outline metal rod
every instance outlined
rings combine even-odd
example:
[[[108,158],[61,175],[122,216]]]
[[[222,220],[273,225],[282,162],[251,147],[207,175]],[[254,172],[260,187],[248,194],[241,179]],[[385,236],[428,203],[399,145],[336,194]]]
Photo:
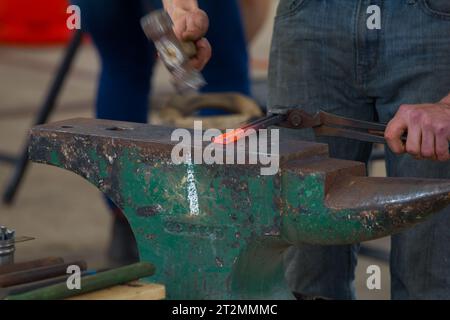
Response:
[[[64,275],[33,282],[23,284],[2,289],[0,289],[0,300],[7,296],[25,293],[34,290],[50,286],[56,284],[61,283],[65,283],[70,276],[71,278],[71,274]],[[85,271],[81,273],[81,277],[86,276],[92,275],[96,274],[96,271]]]
[[[64,263],[64,262],[63,258],[57,257],[48,257],[42,259],[12,264],[10,265],[0,266],[0,275],[32,269],[47,266]]]
[[[339,116],[321,111],[320,116],[322,120],[322,125],[335,125],[344,127],[348,127],[354,129],[359,128],[357,129],[375,130],[384,132],[387,126],[384,124],[375,122],[371,122],[360,120]]]
[[[67,268],[72,265],[78,265],[82,271],[86,270],[87,268],[86,262],[82,261],[75,261],[77,262],[59,264],[57,265],[46,266],[30,270],[26,270],[0,275],[0,287],[8,287],[17,285],[41,280],[58,276],[63,275],[67,273]]]
[[[73,36],[70,42],[63,59],[54,79],[47,96],[43,104],[40,109],[34,122],[37,125],[45,123],[54,109],[58,97],[64,84],[65,79],[71,68],[75,56],[82,41],[83,33],[81,30],[77,30]],[[14,172],[5,189],[3,196],[3,202],[6,204],[11,204],[14,200],[16,194],[28,166],[28,138],[18,158]]]
[[[381,249],[367,246],[365,245],[361,245],[359,252],[360,255],[378,260],[384,262],[389,263],[390,257],[390,251],[385,249]]]
[[[15,156],[7,153],[0,153],[0,162],[3,162],[7,164],[15,165],[15,164],[18,160],[19,159]]]
[[[141,262],[112,270],[99,273],[81,278],[81,290],[68,290],[66,283],[62,283],[21,294],[9,296],[5,299],[10,300],[50,300],[63,299],[78,295],[87,293],[126,283],[146,277],[152,276],[155,272],[155,266],[149,263]]]
[[[385,150],[383,149],[375,149],[375,147],[372,151],[370,159],[370,161],[374,161],[385,160]]]
[[[358,131],[349,129],[330,127],[325,126],[315,127],[314,130],[315,134],[319,136],[341,137],[356,140],[375,143],[383,144],[387,143],[383,136]]]

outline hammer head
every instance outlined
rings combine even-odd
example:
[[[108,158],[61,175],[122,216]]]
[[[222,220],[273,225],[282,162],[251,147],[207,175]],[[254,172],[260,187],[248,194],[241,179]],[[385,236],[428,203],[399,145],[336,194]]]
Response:
[[[206,82],[202,75],[189,64],[189,59],[196,54],[196,46],[191,42],[181,42],[176,36],[173,30],[173,23],[167,12],[163,10],[158,10],[152,12],[141,19],[141,25],[147,37],[154,42],[156,48],[162,60],[169,71],[172,75],[174,80],[174,85],[179,92],[183,93],[189,90],[197,90],[204,86]]]

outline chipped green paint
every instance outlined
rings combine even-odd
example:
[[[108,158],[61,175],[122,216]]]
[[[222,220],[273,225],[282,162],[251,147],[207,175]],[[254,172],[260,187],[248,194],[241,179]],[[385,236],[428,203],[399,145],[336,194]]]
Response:
[[[304,243],[306,238],[308,243],[325,244],[332,242],[339,244],[356,243],[376,236],[372,231],[371,225],[361,220],[359,214],[349,210],[332,210],[326,206],[323,200],[325,198],[324,181],[325,177],[321,174],[312,174],[304,176],[283,175],[282,194],[288,213],[284,215],[283,226],[283,233],[287,235],[287,239],[294,244]]]
[[[61,167],[62,166],[59,159],[59,154],[54,150],[53,149],[50,153],[50,159],[51,163],[55,166]]]
[[[357,243],[398,232],[426,218],[450,203],[450,183],[443,181],[408,181],[388,179],[374,181],[364,177],[347,178],[358,172],[359,164],[329,159],[320,145],[305,143],[286,157],[291,161],[282,165],[277,176],[261,176],[259,165],[194,165],[192,170],[198,197],[199,213],[191,212],[188,196],[187,165],[175,165],[170,162],[170,146],[163,137],[170,135],[171,129],[163,131],[158,127],[141,127],[145,132],[112,132],[106,129],[115,126],[133,127],[133,124],[116,124],[99,120],[72,120],[63,127],[74,127],[75,133],[66,128],[61,132],[62,123],[34,128],[30,141],[30,156],[33,161],[57,166],[77,173],[95,185],[123,210],[129,221],[137,242],[141,260],[153,263],[156,267],[156,274],[148,280],[165,283],[169,299],[250,299],[291,298],[284,277],[282,256],[288,247],[304,243],[328,245]],[[327,178],[336,176],[345,183],[330,191]],[[393,202],[384,189],[404,192]],[[360,194],[352,186],[361,186],[368,190]],[[160,135],[146,141],[141,137],[151,137],[158,129]],[[311,166],[312,161],[323,162],[323,166]],[[347,199],[349,192],[357,193],[358,197]],[[370,197],[376,197],[378,202],[374,203]]]
[[[93,163],[93,164],[97,165],[98,169],[98,177],[104,179],[108,177],[110,173],[108,171],[108,164],[107,160],[103,157],[99,157],[96,150],[92,149],[88,149],[90,150],[86,150],[86,152]]]
[[[162,166],[160,162],[153,162],[142,158],[136,150],[124,148],[113,162],[114,173],[118,178],[111,190],[115,190],[113,194],[106,192],[124,211],[134,232],[142,261],[150,261],[159,267],[152,281],[166,283],[169,298],[204,299],[225,299],[241,296],[242,292],[232,292],[231,286],[234,282],[230,276],[242,250],[251,242],[255,234],[262,234],[264,230],[274,229],[274,217],[278,215],[272,199],[280,192],[275,188],[274,177],[262,177],[255,174],[257,170],[238,169],[232,174],[223,166],[195,166],[195,179],[199,200],[200,212],[198,216],[189,216],[189,204],[187,192],[186,166],[169,164]],[[101,168],[105,160],[99,155],[91,156],[92,148],[88,152],[94,167]],[[196,274],[196,278],[186,277],[188,273]],[[187,294],[186,287],[192,288]],[[287,290],[282,296],[288,296]]]
[[[137,150],[125,147],[111,163],[102,155],[96,153],[97,148],[89,148],[86,152],[93,168],[98,168],[99,172],[88,179],[95,185],[99,176],[104,180],[109,174],[117,177],[109,188],[102,190],[124,211],[134,232],[142,261],[152,261],[158,268],[152,280],[166,284],[169,298],[198,299],[209,299],[289,297],[290,293],[282,280],[282,248],[299,243],[293,235],[293,231],[311,235],[312,242],[317,241],[317,230],[334,228],[337,221],[323,205],[323,176],[314,174],[295,178],[288,172],[279,176],[259,176],[257,168],[195,165],[195,180],[199,197],[200,215],[190,217],[187,194],[186,165],[165,164],[142,158]],[[343,221],[340,233],[351,235],[356,227]],[[281,212],[275,200],[285,198],[287,208],[293,208],[292,212]],[[254,271],[261,268],[262,259],[268,269],[261,269],[268,274],[264,275]],[[320,236],[330,240],[324,232]],[[107,170],[111,165],[115,172]]]

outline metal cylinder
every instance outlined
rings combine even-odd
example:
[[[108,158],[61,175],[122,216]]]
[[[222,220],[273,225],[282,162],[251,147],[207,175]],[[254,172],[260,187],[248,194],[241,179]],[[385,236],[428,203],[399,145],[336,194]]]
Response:
[[[0,226],[0,266],[5,265],[12,264],[14,263],[15,241],[15,232],[16,231],[7,229],[5,226]]]

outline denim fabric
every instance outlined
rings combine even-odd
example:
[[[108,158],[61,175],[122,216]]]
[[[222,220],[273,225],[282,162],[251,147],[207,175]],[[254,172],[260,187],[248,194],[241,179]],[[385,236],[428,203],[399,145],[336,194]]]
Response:
[[[322,110],[363,120],[389,122],[401,104],[414,104],[439,101],[450,92],[450,0],[281,0],[276,17],[271,54],[269,88],[269,110],[273,113],[283,112],[289,108],[302,108],[310,112]],[[427,222],[392,238],[391,265],[391,295],[393,299],[450,299],[450,210],[446,209]],[[353,280],[356,261],[357,246],[322,247],[305,245],[301,248],[291,249],[286,256],[286,276],[293,290],[303,294],[326,296],[331,298],[348,299],[354,298]],[[450,162],[442,163],[416,160],[407,155],[397,156],[387,151],[387,169],[389,176],[402,177],[450,178]],[[340,138],[321,138],[316,140],[330,144],[330,156],[367,162],[372,145]],[[369,16],[366,9],[371,5],[378,5],[381,9],[381,30],[369,30],[366,23]],[[306,139],[315,139],[310,130],[292,131],[284,130],[283,135]]]
[[[97,118],[136,122],[147,122],[151,78],[156,57],[154,46],[148,41],[141,29],[139,21],[141,17],[152,10],[162,8],[162,0],[72,0],[72,4],[80,5],[82,18],[82,27],[91,35],[99,53],[102,64],[96,106],[96,114]],[[244,31],[237,0],[217,1],[199,0],[199,6],[207,12],[210,18],[210,29],[206,35],[214,49],[212,59],[202,72],[208,84],[201,90],[205,92],[237,92],[246,95],[250,95],[250,86],[248,56]],[[207,114],[217,113],[216,109]]]
[[[101,68],[96,103],[96,118],[144,123],[147,122],[150,84],[153,67],[156,60],[156,53],[154,47],[147,39],[140,26],[139,20],[144,11],[140,1],[117,0],[113,1],[97,0],[75,0],[71,2],[81,7],[81,21],[83,30],[89,33],[99,53]]]

